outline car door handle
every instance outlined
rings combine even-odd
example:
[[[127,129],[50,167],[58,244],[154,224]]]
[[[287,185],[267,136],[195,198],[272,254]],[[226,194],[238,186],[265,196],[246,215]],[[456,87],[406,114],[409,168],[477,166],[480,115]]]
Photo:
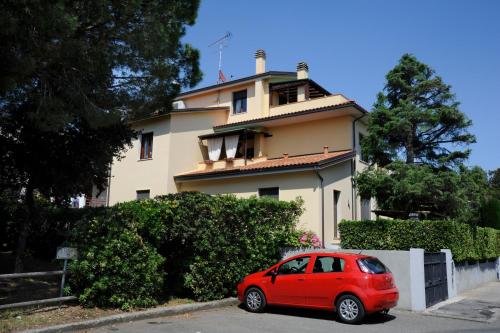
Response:
[[[302,278],[299,278],[296,280],[300,281],[304,281],[306,279]]]
[[[343,278],[339,277],[337,277],[336,280],[343,280]]]

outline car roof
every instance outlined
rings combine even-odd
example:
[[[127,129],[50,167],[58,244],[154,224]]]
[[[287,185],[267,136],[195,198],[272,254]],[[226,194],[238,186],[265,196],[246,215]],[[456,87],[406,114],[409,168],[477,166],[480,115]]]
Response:
[[[339,257],[348,258],[358,259],[363,258],[372,257],[372,256],[356,253],[351,253],[335,251],[331,251],[317,250],[319,251],[314,251],[301,253],[290,257],[283,260],[287,260],[291,259],[296,258],[313,255],[330,255]]]

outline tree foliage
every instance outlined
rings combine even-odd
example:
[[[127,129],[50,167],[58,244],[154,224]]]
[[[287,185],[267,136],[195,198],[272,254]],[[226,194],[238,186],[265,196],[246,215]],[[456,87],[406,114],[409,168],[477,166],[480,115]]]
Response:
[[[93,183],[102,188],[105,186],[110,164],[130,142],[134,134],[128,125],[128,119],[147,113],[168,111],[172,101],[182,86],[192,86],[202,79],[198,64],[199,52],[181,41],[186,26],[194,23],[199,5],[198,0],[146,1],[129,0],[123,1],[21,1],[7,0],[0,3],[0,183],[4,189],[8,187],[19,193],[22,188],[27,209],[26,221],[36,220],[34,195],[38,194],[61,202],[74,194],[85,193]],[[26,223],[20,236],[25,239],[30,225]],[[21,238],[18,250],[22,254],[23,243]]]
[[[469,150],[459,150],[460,146],[475,142],[475,137],[467,131],[472,122],[459,110],[459,105],[451,91],[451,87],[443,82],[442,78],[436,75],[434,70],[417,60],[413,55],[404,54],[398,63],[386,76],[387,81],[383,92],[379,93],[369,119],[368,135],[363,142],[363,149],[372,161],[382,166],[386,165],[397,159],[403,159],[409,164],[417,163],[426,164],[436,167],[450,165],[464,160],[469,154]]]
[[[386,76],[387,81],[383,91],[379,93],[369,118],[368,135],[362,140],[362,149],[372,162],[372,166],[355,177],[359,195],[364,198],[376,197],[379,208],[386,210],[393,210],[407,213],[421,211],[431,212],[434,216],[459,218],[473,224],[479,223],[480,216],[479,210],[487,192],[488,180],[485,171],[478,167],[468,168],[461,163],[470,155],[467,146],[475,141],[475,137],[467,131],[472,122],[459,110],[459,105],[451,91],[451,87],[447,84],[427,65],[420,62],[412,55],[404,54],[398,63]]]

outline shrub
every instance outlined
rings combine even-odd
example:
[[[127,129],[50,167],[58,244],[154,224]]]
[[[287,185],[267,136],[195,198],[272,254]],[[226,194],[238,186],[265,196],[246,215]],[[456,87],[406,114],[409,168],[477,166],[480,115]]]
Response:
[[[427,251],[434,252],[447,248],[451,250],[456,262],[483,260],[491,259],[500,256],[500,232],[491,228],[474,228],[469,225],[450,220],[440,221],[382,220],[371,221],[344,221],[339,224],[342,248],[390,250],[408,250],[412,248],[422,248]]]
[[[212,196],[193,192],[184,192],[142,201],[133,201],[117,205],[88,222],[83,221],[75,231],[73,243],[78,247],[80,258],[71,265],[73,275],[72,282],[80,300],[87,305],[111,306],[124,308],[153,305],[164,290],[177,295],[183,294],[202,301],[222,298],[234,294],[237,282],[243,276],[269,266],[280,259],[280,249],[288,244],[302,210],[300,200],[287,202],[266,198],[239,199],[231,195]]]
[[[106,213],[94,218],[90,221],[83,221],[74,232],[73,242],[77,245],[79,252],[79,258],[70,264],[71,276],[70,281],[73,291],[77,293],[80,302],[86,306],[118,307],[127,310],[133,307],[146,307],[155,305],[162,286],[164,274],[162,265],[164,260],[151,245],[140,236],[137,222],[132,219],[122,219],[122,207],[118,206],[111,209]]]

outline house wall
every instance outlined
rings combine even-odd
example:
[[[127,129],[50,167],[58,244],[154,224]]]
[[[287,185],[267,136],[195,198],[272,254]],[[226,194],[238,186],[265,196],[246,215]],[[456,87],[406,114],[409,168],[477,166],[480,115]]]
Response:
[[[301,111],[335,105],[347,102],[348,100],[343,95],[337,94],[339,95],[334,95],[311,99],[304,101],[275,106],[270,107],[270,114],[271,116],[284,114],[288,113]]]
[[[255,89],[255,84],[253,82],[228,88],[215,92],[211,92],[207,94],[184,98],[183,99],[186,108],[211,107],[215,107],[220,106],[225,107],[229,107],[230,109],[226,116],[226,123],[232,123],[252,119],[258,118],[262,116],[262,98],[265,98],[266,94],[262,94],[258,97],[262,96],[260,101],[256,98]],[[244,90],[245,88],[247,91],[247,112],[238,114],[233,114],[233,92]]]
[[[320,173],[324,180],[324,200],[325,238],[325,247],[329,244],[339,244],[340,238],[334,238],[334,191],[340,191],[337,207],[338,211],[338,224],[344,219],[349,220],[353,219],[352,204],[351,171],[351,160],[339,164],[335,165],[329,168],[321,170]]]
[[[125,152],[121,161],[115,158],[112,165],[109,195],[109,204],[112,205],[118,202],[128,201],[136,199],[136,191],[149,189],[151,197],[165,193],[167,184],[168,176],[169,153],[171,124],[168,116],[164,118],[137,123],[133,126],[135,130],[146,133],[153,132],[153,146],[152,159],[148,160],[140,160],[140,134],[136,139],[132,140],[132,147]]]
[[[224,124],[226,117],[226,110],[216,110],[208,112],[177,113],[167,117],[135,123],[133,127],[136,131],[145,133],[153,132],[153,155],[151,160],[140,160],[140,136],[132,141],[132,147],[125,152],[122,159],[115,159],[112,166],[110,185],[110,191],[109,205],[136,199],[136,190],[150,190],[150,198],[159,195],[178,192],[173,178],[174,175],[196,169],[199,162],[203,160],[202,151],[199,145],[198,135],[210,133],[213,126]]]
[[[197,181],[181,183],[178,187],[179,191],[198,191],[210,194],[234,194],[238,197],[247,198],[253,195],[258,195],[258,188],[275,187],[279,187],[279,199],[287,201],[295,200],[298,196],[304,200],[304,212],[300,218],[299,227],[313,231],[319,235],[321,231],[320,198],[321,192],[319,186],[319,180],[315,173],[310,171],[292,173],[242,177],[203,181]]]
[[[282,157],[284,153],[288,153],[290,156],[323,152],[323,146],[328,146],[330,151],[351,149],[352,145],[352,117],[347,116],[343,117],[338,117],[293,124],[285,126],[273,127],[269,128],[269,132],[273,135],[264,139],[264,154],[271,158]]]
[[[174,176],[178,174],[190,171],[198,167],[198,163],[204,160],[198,136],[212,132],[212,127],[223,124],[227,118],[226,111],[212,111],[206,112],[179,113],[171,116],[170,156],[168,164],[168,169],[163,171],[168,173],[167,187],[163,190],[169,193],[173,193],[177,192],[177,186],[174,180]]]

